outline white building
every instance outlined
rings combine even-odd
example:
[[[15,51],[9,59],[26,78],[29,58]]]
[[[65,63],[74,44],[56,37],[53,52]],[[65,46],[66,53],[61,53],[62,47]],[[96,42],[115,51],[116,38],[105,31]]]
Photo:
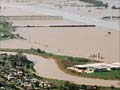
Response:
[[[114,63],[110,64],[104,63],[92,63],[94,64],[89,64],[79,65],[75,65],[72,67],[68,67],[67,69],[81,73],[89,73],[98,72],[109,71],[113,70],[120,69],[120,63]]]

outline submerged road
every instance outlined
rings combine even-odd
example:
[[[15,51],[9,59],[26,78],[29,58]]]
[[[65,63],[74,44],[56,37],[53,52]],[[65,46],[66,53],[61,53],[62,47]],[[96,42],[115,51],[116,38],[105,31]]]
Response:
[[[59,69],[57,65],[53,59],[47,59],[40,56],[33,55],[29,54],[23,54],[26,55],[29,60],[33,61],[35,65],[34,67],[38,75],[39,75],[43,77],[56,79],[61,80],[70,81],[75,83],[78,84],[94,85],[101,86],[106,86],[111,87],[109,86],[114,85],[116,87],[120,87],[120,81],[116,80],[110,80],[96,79],[92,78],[80,77],[70,75],[63,72]],[[11,52],[10,52],[6,52],[10,54],[16,54]],[[4,53],[2,52],[0,52],[0,53]]]

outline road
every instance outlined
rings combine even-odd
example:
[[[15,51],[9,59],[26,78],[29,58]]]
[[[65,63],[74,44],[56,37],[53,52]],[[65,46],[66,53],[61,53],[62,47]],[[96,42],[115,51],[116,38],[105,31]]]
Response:
[[[82,77],[73,76],[65,73],[60,70],[57,65],[53,59],[47,59],[40,56],[33,55],[29,54],[23,54],[26,55],[29,60],[33,61],[35,65],[34,67],[38,75],[39,75],[43,77],[56,79],[61,80],[70,81],[75,83],[78,84],[94,85],[101,86],[106,86],[111,87],[109,86],[114,85],[116,87],[120,87],[120,81],[116,80],[107,80],[97,79]],[[14,54],[16,53],[6,52],[10,54]],[[4,53],[2,52],[0,52],[0,53]]]

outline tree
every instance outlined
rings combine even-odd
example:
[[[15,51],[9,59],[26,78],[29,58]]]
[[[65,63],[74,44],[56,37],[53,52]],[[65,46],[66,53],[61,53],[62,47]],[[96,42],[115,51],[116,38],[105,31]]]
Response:
[[[63,90],[79,90],[79,86],[73,83],[71,83],[68,81],[66,81],[63,88],[65,89]]]
[[[106,3],[105,6],[105,8],[108,8],[108,3]]]
[[[83,87],[81,88],[86,90],[87,88],[87,86],[83,84],[82,86]]]
[[[39,53],[43,52],[41,50],[41,49],[38,48],[37,51]]]

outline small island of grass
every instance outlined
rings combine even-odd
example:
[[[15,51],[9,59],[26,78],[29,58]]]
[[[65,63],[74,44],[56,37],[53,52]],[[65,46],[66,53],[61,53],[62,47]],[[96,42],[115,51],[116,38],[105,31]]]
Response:
[[[13,30],[13,29],[12,25],[8,22],[7,23],[4,19],[3,21],[1,17],[0,18],[0,40],[11,39],[15,38],[15,35],[11,33]]]

